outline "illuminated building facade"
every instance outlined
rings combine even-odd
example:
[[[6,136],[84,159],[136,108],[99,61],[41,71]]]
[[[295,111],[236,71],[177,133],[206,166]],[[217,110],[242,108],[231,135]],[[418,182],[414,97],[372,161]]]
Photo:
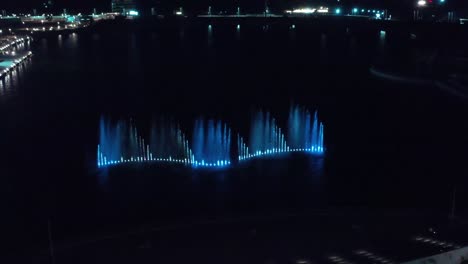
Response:
[[[137,6],[136,5],[136,1],[134,0],[112,0],[111,7],[112,5],[112,12],[115,13],[126,14],[131,11],[135,11]]]

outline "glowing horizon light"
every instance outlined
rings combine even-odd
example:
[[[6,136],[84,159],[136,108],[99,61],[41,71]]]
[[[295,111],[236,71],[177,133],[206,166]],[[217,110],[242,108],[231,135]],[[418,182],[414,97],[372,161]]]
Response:
[[[128,15],[133,16],[138,16],[139,14],[139,12],[134,10],[130,10],[128,13]]]
[[[428,2],[424,0],[420,0],[417,2],[418,6],[425,6],[427,3]]]
[[[300,8],[299,9],[295,9],[291,12],[293,13],[304,14],[311,14],[315,12],[317,10],[314,8]]]

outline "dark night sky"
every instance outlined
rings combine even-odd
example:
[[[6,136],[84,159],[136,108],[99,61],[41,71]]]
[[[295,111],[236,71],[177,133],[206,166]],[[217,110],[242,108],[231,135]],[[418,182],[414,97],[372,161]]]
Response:
[[[209,4],[215,8],[223,8],[239,6],[248,11],[257,11],[262,9],[264,5],[264,0],[174,0],[136,0],[141,6],[146,7],[159,6],[161,9],[182,6],[187,10],[205,10]],[[106,11],[110,9],[110,4],[111,0],[53,0],[55,9],[61,11],[63,7],[73,11],[86,11],[90,10],[94,7],[101,11]],[[349,4],[350,6],[369,5],[369,7],[395,9],[406,10],[415,5],[416,0],[341,0],[341,4]],[[29,11],[33,8],[37,8],[39,12],[41,5],[45,0],[0,0],[1,4],[0,9],[5,9],[15,11]],[[285,8],[303,5],[307,3],[313,4],[322,3],[332,5],[336,0],[269,0],[270,6],[273,10],[282,10]],[[448,5],[455,5],[461,6],[465,0],[446,0]]]

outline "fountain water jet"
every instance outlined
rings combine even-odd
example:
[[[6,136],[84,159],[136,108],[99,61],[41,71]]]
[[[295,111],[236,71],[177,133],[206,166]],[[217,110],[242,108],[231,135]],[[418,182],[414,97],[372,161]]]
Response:
[[[97,167],[104,167],[121,163],[150,162],[163,162],[183,164],[194,167],[226,167],[231,165],[231,159],[235,154],[231,152],[231,130],[226,123],[216,120],[196,119],[190,141],[177,123],[165,119],[153,120],[149,133],[149,141],[146,141],[142,135],[137,129],[132,120],[113,122],[102,117],[100,121],[99,143],[97,147]],[[319,155],[324,154],[324,126],[319,120],[317,110],[313,115],[305,109],[298,106],[292,106],[289,112],[288,124],[286,133],[278,124],[277,120],[268,112],[259,111],[254,114],[251,121],[250,136],[247,142],[238,132],[237,137],[237,162],[264,156],[277,156],[292,152],[301,152]]]
[[[193,141],[193,146],[194,154],[192,157],[193,166],[209,166],[207,167],[225,166],[230,164],[230,156],[231,132],[227,125],[222,123],[221,121],[198,119],[195,123],[192,141]]]

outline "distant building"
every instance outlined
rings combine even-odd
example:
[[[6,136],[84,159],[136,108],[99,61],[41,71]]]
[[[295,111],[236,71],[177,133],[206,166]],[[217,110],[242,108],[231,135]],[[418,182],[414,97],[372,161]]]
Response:
[[[112,8],[112,12],[115,13],[126,14],[131,11],[134,11],[135,13],[136,7],[136,1],[134,0],[112,0],[112,4],[111,2]]]

